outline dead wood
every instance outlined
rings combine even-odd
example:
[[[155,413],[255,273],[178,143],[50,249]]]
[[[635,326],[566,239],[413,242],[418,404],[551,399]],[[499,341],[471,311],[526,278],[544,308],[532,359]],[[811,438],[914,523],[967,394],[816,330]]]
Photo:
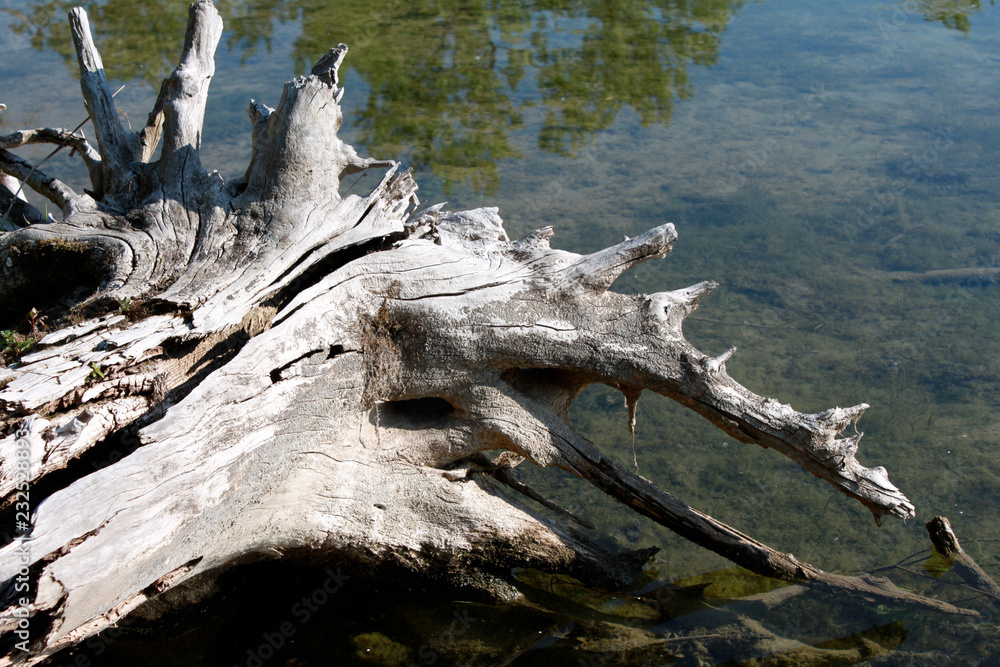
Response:
[[[572,427],[568,406],[592,382],[616,387],[633,404],[644,389],[676,399],[740,441],[777,450],[868,508],[876,519],[914,516],[914,507],[881,467],[866,468],[856,458],[861,434],[847,435],[868,405],[807,414],[750,391],[727,374],[726,363],[735,350],[709,357],[684,340],[682,322],[716,286],[708,281],[674,291],[629,295],[608,291],[620,273],[669,253],[678,234],[670,223],[588,256],[550,248],[551,227],[510,242],[495,208],[449,213],[436,206],[417,214],[416,182],[393,162],[362,157],[336,136],[342,120],[338,69],[348,49],[340,44],[320,59],[309,75],[289,81],[275,107],[250,102],[252,157],[243,178],[231,184],[201,166],[199,139],[222,21],[210,0],[193,3],[179,66],[164,83],[146,126],[134,134],[121,125],[83,9],[70,12],[84,98],[95,128],[96,149],[56,129],[7,137],[7,147],[37,139],[72,145],[90,162],[91,189],[80,194],[0,148],[0,170],[55,201],[65,218],[0,235],[0,297],[13,303],[54,267],[34,260],[55,247],[96,290],[77,299],[82,320],[46,334],[34,349],[0,372],[2,504],[19,512],[23,494],[61,482],[42,497],[31,495],[31,527],[0,551],[0,579],[28,591],[7,597],[0,624],[17,642],[0,664],[36,664],[100,631],[172,588],[212,580],[225,570],[255,560],[280,558],[387,564],[470,582],[478,571],[504,576],[515,566],[564,571],[607,585],[625,585],[647,554],[612,554],[483,479],[485,472],[534,498],[504,467],[523,460],[572,472],[644,515],[754,571],[869,602],[912,604],[948,613],[972,613],[898,590],[885,579],[831,575],[708,517],[608,459]],[[367,169],[385,169],[380,183],[367,196],[339,195],[340,178]],[[81,470],[80,457],[107,458],[111,465]],[[32,631],[24,644],[16,633],[22,615]]]
[[[996,601],[1000,601],[1000,585],[991,577],[965,552],[946,517],[939,516],[926,523],[926,527],[935,550],[937,554],[951,564],[953,570],[967,583],[973,588]]]

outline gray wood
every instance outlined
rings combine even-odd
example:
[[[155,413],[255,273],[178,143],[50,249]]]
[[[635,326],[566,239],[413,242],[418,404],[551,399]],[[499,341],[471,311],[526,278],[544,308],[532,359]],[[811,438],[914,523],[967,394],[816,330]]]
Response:
[[[393,162],[361,157],[335,134],[342,121],[338,69],[348,50],[341,44],[322,57],[309,75],[290,80],[275,108],[251,101],[252,158],[243,179],[230,184],[201,166],[198,141],[222,23],[209,0],[193,3],[180,65],[162,87],[146,127],[133,135],[121,127],[82,8],[70,13],[85,100],[94,123],[99,152],[62,132],[47,129],[46,140],[77,146],[93,166],[94,191],[80,195],[46,180],[26,184],[59,200],[66,220],[0,235],[0,296],[29,288],[32,250],[55,240],[101,249],[106,261],[93,267],[104,283],[88,305],[136,303],[152,312],[129,318],[112,311],[49,333],[36,350],[0,372],[4,436],[0,443],[0,494],[6,507],[17,501],[14,458],[19,448],[29,451],[33,484],[88,452],[107,452],[110,435],[133,439],[125,458],[65,484],[37,506],[28,544],[37,592],[29,607],[37,625],[26,664],[36,664],[179,587],[202,587],[228,568],[259,559],[304,558],[399,564],[414,571],[482,582],[477,572],[504,573],[514,564],[568,572],[623,586],[648,554],[614,555],[538,512],[528,490],[516,497],[487,480],[489,474],[511,483],[509,468],[523,461],[565,469],[676,532],[757,572],[871,602],[910,604],[953,614],[973,613],[897,589],[885,579],[831,575],[716,521],[606,458],[574,429],[567,410],[586,385],[603,382],[624,392],[631,409],[644,389],[676,399],[741,441],[775,449],[869,508],[876,519],[914,516],[914,507],[881,467],[867,468],[856,459],[860,435],[844,436],[868,405],[807,414],[745,389],[725,371],[734,349],[712,358],[685,341],[682,322],[716,286],[712,281],[654,294],[625,295],[608,290],[620,273],[669,253],[678,234],[669,223],[597,253],[581,255],[550,248],[551,227],[510,242],[496,208],[447,213],[440,204],[415,214],[417,184]],[[340,178],[367,169],[385,170],[380,184],[368,196],[339,195]],[[0,548],[0,581],[17,575],[21,542]],[[0,611],[0,629],[14,630],[16,608]],[[24,178],[16,162],[0,161],[0,170]],[[151,162],[158,136],[164,144],[160,160]]]

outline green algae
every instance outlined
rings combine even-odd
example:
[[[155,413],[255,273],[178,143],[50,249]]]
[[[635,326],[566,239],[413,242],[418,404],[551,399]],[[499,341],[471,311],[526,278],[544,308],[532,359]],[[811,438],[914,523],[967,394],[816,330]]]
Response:
[[[733,567],[715,571],[680,580],[674,583],[681,586],[690,586],[700,584],[707,584],[705,591],[705,598],[727,599],[742,598],[761,593],[769,592],[788,585],[787,583],[761,576],[740,567]]]
[[[584,584],[577,579],[568,575],[549,573],[527,568],[515,571],[514,576],[518,582],[546,592],[601,613],[624,618],[655,620],[660,616],[659,610],[634,596],[629,596],[615,592],[597,589]]]
[[[381,632],[369,632],[354,636],[351,641],[356,648],[355,656],[361,663],[381,667],[398,667],[409,663],[412,652],[409,648],[402,644],[393,640]]]

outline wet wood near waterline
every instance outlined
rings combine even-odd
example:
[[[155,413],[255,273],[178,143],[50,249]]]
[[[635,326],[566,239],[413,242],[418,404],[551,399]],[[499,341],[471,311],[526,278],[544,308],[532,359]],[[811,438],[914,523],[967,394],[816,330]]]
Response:
[[[991,577],[964,551],[947,518],[939,516],[926,523],[926,527],[935,551],[942,557],[951,563],[953,569],[967,584],[996,601],[1000,601],[1000,585]]]

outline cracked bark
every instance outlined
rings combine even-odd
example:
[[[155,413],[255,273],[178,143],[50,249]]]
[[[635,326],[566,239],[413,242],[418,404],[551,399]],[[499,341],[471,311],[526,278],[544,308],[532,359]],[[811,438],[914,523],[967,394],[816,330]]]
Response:
[[[336,136],[342,120],[337,70],[348,49],[341,44],[320,59],[310,75],[290,80],[275,108],[250,102],[253,156],[242,180],[228,184],[201,166],[198,142],[222,22],[210,1],[193,4],[180,64],[163,86],[145,129],[130,134],[120,125],[83,10],[70,13],[81,69],[83,95],[94,122],[98,149],[52,129],[0,138],[0,147],[37,140],[73,145],[89,163],[93,190],[80,195],[39,173],[26,184],[59,201],[65,221],[29,226],[0,236],[0,297],[11,297],[32,285],[32,254],[56,242],[87,258],[101,288],[77,306],[79,311],[112,310],[48,334],[34,351],[0,372],[0,395],[7,435],[1,442],[0,492],[7,507],[16,500],[18,450],[29,451],[32,486],[84,456],[116,454],[121,460],[68,481],[36,503],[29,537],[34,631],[27,664],[35,664],[109,626],[165,590],[212,578],[241,563],[275,557],[387,563],[461,579],[476,571],[504,574],[513,565],[570,571],[609,585],[624,585],[645,556],[616,557],[483,479],[489,473],[521,493],[508,470],[521,461],[568,470],[656,522],[757,572],[863,600],[915,605],[950,613],[972,613],[897,589],[885,579],[831,575],[714,520],[611,461],[575,431],[568,413],[571,400],[589,383],[605,383],[622,391],[632,406],[643,389],[663,394],[696,411],[738,440],[776,449],[882,517],[913,517],[914,507],[880,467],[866,468],[855,457],[861,435],[841,436],[863,414],[866,404],[808,415],[743,388],[725,370],[734,350],[709,358],[684,340],[681,324],[716,283],[651,294],[626,295],[607,291],[621,272],[669,253],[677,234],[670,224],[584,257],[550,248],[551,227],[510,242],[495,209],[447,213],[438,205],[415,214],[417,185],[396,163],[361,157]],[[376,167],[386,173],[370,195],[338,195],[341,177]],[[17,576],[21,539],[0,550],[0,581]],[[7,633],[16,628],[16,602],[8,599],[0,624]],[[115,311],[129,298],[145,313],[133,321]],[[24,178],[24,170],[0,152],[0,170]],[[161,158],[150,161],[161,136]]]

